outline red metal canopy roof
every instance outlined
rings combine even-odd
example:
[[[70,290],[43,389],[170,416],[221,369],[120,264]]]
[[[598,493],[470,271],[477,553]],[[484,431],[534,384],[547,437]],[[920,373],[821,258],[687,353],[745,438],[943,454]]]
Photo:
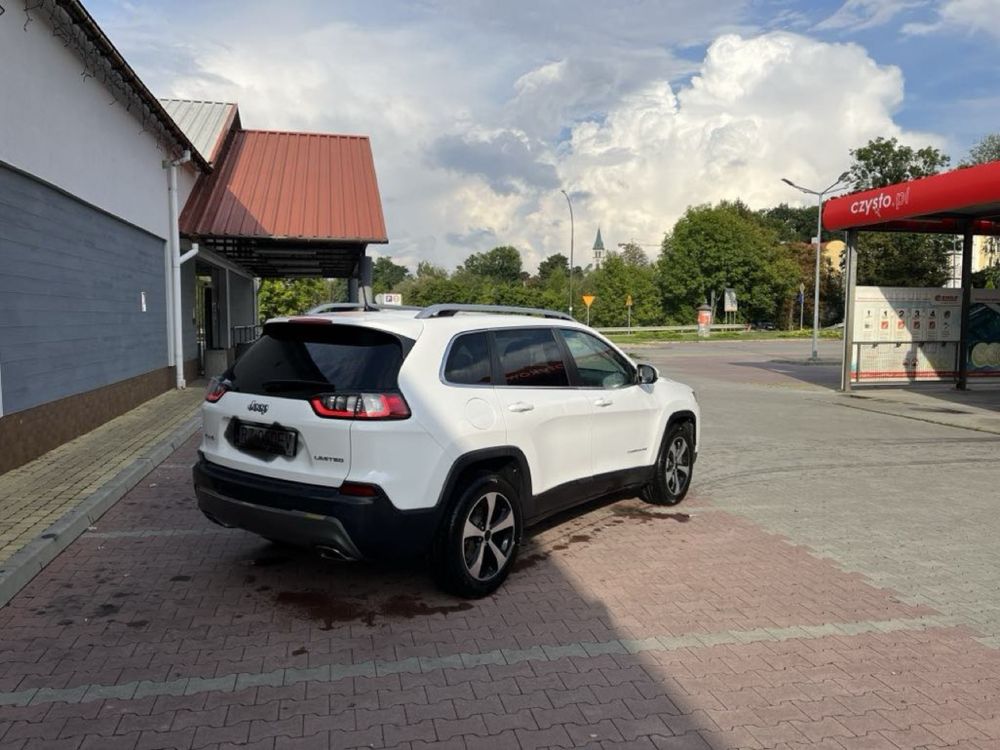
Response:
[[[198,239],[241,240],[295,240],[301,243],[326,242],[344,244],[387,243],[387,237],[370,144],[368,137],[271,131],[244,130],[235,132],[233,141],[213,173],[200,179],[180,216],[180,230],[186,236]]]
[[[862,229],[868,231],[895,231],[963,234],[965,222],[971,221],[973,234],[1000,235],[1000,161],[948,172],[881,188],[849,194],[827,201],[823,210],[823,225],[828,230]]]

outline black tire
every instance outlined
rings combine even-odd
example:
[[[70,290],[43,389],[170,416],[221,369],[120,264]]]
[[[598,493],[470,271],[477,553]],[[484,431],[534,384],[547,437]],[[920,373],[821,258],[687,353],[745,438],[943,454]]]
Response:
[[[489,595],[503,583],[515,562],[521,539],[522,523],[519,492],[499,474],[487,473],[476,476],[470,483],[457,490],[457,496],[448,509],[443,525],[435,544],[432,561],[435,577],[440,587],[449,593],[466,598],[477,598]],[[483,534],[468,534],[467,522]],[[492,517],[487,518],[487,514],[492,508]]]
[[[651,504],[672,506],[681,502],[687,494],[693,475],[695,456],[694,428],[692,423],[685,422],[672,424],[666,432],[657,461],[653,479],[643,489],[642,498]]]

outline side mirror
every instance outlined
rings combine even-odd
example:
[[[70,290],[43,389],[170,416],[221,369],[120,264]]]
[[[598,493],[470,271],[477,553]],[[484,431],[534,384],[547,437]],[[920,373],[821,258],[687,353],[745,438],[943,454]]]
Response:
[[[654,366],[648,364],[642,363],[638,365],[638,382],[643,385],[655,383],[660,375]]]

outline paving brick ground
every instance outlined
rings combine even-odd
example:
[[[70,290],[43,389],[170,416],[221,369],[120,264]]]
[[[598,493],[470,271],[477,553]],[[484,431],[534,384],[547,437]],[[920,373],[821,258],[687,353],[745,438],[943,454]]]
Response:
[[[50,525],[104,484],[164,435],[191,417],[202,396],[202,388],[168,392],[19,468],[0,474],[0,566],[16,552],[41,534]]]
[[[904,463],[892,437],[943,445],[933,459],[956,462],[989,446],[934,432],[950,428],[845,409],[800,380],[790,389],[768,368],[744,370],[714,349],[711,363],[669,350],[654,355],[698,386],[708,425],[696,492],[678,509],[654,509],[633,500],[587,508],[533,534],[508,584],[493,597],[471,603],[437,595],[422,569],[336,564],[209,525],[195,509],[188,476],[196,444],[182,447],[0,611],[0,747],[7,748],[472,748],[607,747],[666,748],[1000,748],[1000,656],[967,611],[935,596],[919,597],[919,576],[902,592],[871,574],[904,567],[921,549],[930,562],[943,552],[926,524],[903,524],[904,510],[874,514],[862,543],[884,542],[895,523],[894,543],[867,557],[823,541],[838,536],[835,503],[844,502],[843,478],[822,468],[871,457],[851,492],[871,504],[885,493],[896,507],[905,499],[893,493]],[[949,485],[939,467],[920,474],[926,492],[940,498]],[[978,492],[990,478],[969,463],[964,491]],[[975,564],[961,551],[953,561],[951,582]],[[939,506],[943,526],[961,516],[954,502]],[[840,451],[842,432],[872,442]]]

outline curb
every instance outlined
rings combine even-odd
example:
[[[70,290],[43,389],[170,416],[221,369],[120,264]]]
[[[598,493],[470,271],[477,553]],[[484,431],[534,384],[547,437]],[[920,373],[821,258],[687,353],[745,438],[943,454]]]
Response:
[[[78,538],[122,497],[185,442],[196,433],[200,425],[200,415],[195,414],[147,449],[144,455],[135,459],[107,482],[52,524],[39,536],[12,555],[0,568],[0,607],[4,606],[48,564]]]

